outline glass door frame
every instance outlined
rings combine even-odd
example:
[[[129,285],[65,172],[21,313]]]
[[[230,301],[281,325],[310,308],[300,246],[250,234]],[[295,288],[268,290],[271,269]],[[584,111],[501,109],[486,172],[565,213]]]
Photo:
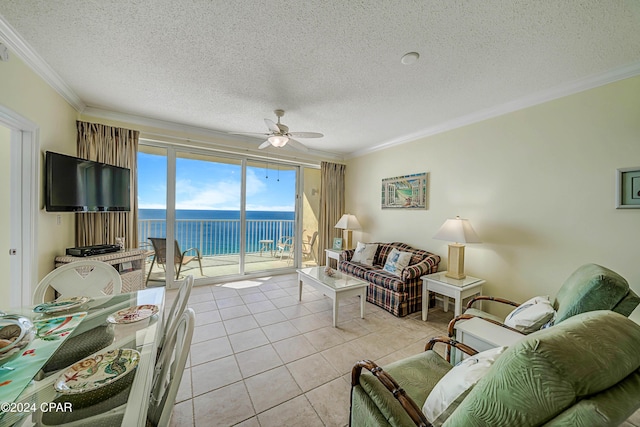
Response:
[[[194,154],[222,158],[227,158],[231,160],[240,161],[241,165],[240,241],[239,254],[239,266],[237,275],[230,275],[195,280],[194,285],[214,284],[224,280],[241,280],[256,277],[261,277],[267,274],[286,274],[300,268],[302,260],[302,251],[301,247],[303,238],[302,209],[302,194],[304,194],[304,167],[319,168],[319,164],[300,162],[293,162],[268,156],[255,156],[238,153],[233,153],[189,145],[161,141],[140,137],[140,144],[166,149],[167,162],[166,203],[166,237],[175,236],[176,204],[176,168],[178,153]],[[294,220],[295,228],[294,260],[291,267],[266,270],[253,271],[248,275],[245,270],[246,240],[246,228],[247,162],[258,162],[267,161],[273,165],[281,164],[296,169]],[[166,271],[175,271],[174,260],[174,245],[168,244],[166,250]],[[166,289],[176,289],[180,283],[175,280],[173,274],[166,274]]]

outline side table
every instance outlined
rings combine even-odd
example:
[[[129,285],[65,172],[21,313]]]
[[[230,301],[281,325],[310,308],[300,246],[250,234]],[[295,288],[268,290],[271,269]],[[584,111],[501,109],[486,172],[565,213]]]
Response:
[[[325,249],[325,265],[327,266],[331,266],[330,264],[330,260],[333,259],[336,261],[336,268],[343,250],[331,249]]]
[[[120,274],[122,279],[122,293],[125,293],[145,289],[144,283],[145,273],[145,260],[149,254],[146,249],[129,249],[127,250],[104,254],[84,257],[75,257],[67,255],[55,257],[55,268],[59,267],[65,264],[80,260],[95,260],[105,262],[112,265]]]
[[[478,317],[473,318],[456,323],[456,340],[469,346],[480,352],[493,348],[503,346],[510,346],[525,337],[526,335],[518,333],[487,321]],[[452,364],[455,364],[461,360],[461,352],[456,350],[453,354]]]
[[[444,296],[443,306],[444,312],[448,311],[449,297],[454,298],[455,302],[454,316],[459,316],[462,312],[462,301],[468,297],[482,294],[482,285],[486,282],[484,280],[467,275],[464,279],[455,279],[445,276],[445,271],[431,274],[422,276],[423,285],[422,290],[422,320],[426,322],[428,311],[429,292],[435,292]]]
[[[260,256],[262,256],[262,253],[267,251],[270,252],[272,258],[274,254],[273,250],[273,246],[272,246],[274,241],[272,240],[264,239],[266,240],[259,240],[260,248],[259,253],[260,251]]]

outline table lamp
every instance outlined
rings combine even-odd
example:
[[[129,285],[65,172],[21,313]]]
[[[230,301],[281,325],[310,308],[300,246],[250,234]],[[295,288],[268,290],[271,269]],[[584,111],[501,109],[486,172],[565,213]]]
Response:
[[[464,273],[464,243],[481,243],[481,241],[468,220],[457,217],[454,219],[447,219],[445,222],[433,237],[435,239],[455,242],[448,245],[448,270],[445,276],[456,279],[463,279],[467,276]]]
[[[352,230],[357,230],[361,229],[360,223],[354,215],[350,214],[343,214],[343,215],[335,226],[335,228],[343,229],[343,249],[352,249]]]

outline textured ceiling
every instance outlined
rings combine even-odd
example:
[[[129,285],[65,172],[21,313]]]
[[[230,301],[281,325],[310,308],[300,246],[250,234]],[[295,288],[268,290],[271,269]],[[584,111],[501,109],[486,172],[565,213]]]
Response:
[[[287,111],[282,121],[293,131],[323,132],[325,138],[300,140],[313,149],[348,154],[403,140],[463,117],[607,72],[640,63],[640,2],[636,0],[526,1],[519,0],[435,1],[293,0],[289,1],[133,0],[90,1],[0,0],[0,16],[60,77],[86,106],[220,131],[266,132],[263,118],[275,119],[272,111],[277,107]],[[403,53],[418,51],[421,58],[413,65],[400,64]]]

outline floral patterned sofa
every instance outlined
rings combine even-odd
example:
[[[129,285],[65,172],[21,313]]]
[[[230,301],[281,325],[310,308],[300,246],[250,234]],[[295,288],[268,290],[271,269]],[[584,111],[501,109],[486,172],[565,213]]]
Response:
[[[377,305],[397,316],[402,317],[421,310],[422,286],[421,276],[437,272],[440,257],[427,251],[413,248],[403,243],[394,242],[392,243],[373,243],[378,245],[372,264],[368,265],[358,262],[352,262],[355,250],[346,250],[341,254],[337,269],[341,271],[369,282],[367,301]],[[394,248],[402,252],[407,252],[411,254],[410,262],[397,275],[383,269],[389,255]]]

